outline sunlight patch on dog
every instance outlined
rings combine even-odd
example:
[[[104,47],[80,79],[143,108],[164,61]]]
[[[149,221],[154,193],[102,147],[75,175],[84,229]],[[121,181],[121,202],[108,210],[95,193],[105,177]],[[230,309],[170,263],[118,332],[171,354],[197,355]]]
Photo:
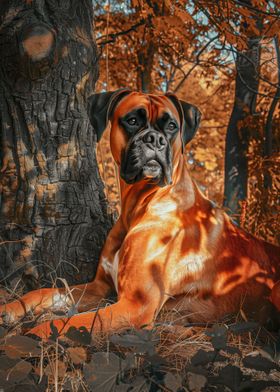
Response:
[[[240,257],[240,266],[234,268],[229,272],[221,272],[217,277],[216,282],[214,286],[214,290],[216,295],[224,295],[228,293],[232,290],[239,285],[246,283],[249,279],[254,279],[258,282],[267,285],[271,289],[274,284],[267,271],[261,268],[258,263],[252,262],[249,258],[245,257]],[[236,279],[232,282],[230,278],[236,275]]]
[[[207,260],[208,256],[209,255],[199,253],[199,254],[194,253],[190,252],[187,257],[185,257],[179,261],[178,266],[178,268],[185,268],[187,272],[191,274],[195,274],[202,271],[202,270],[205,265],[205,261]]]
[[[149,238],[149,243],[147,249],[148,251],[146,257],[145,255],[145,260],[142,261],[145,262],[150,262],[155,260],[160,259],[164,256],[163,252],[165,251],[169,244],[161,245],[160,244],[157,236],[152,236],[154,237]]]
[[[162,255],[163,251],[165,250],[166,246],[163,247],[160,247],[150,253],[149,252],[149,257],[145,260],[149,261],[147,262],[152,261],[156,259],[161,255]]]
[[[193,253],[191,252],[185,257],[181,259],[178,263],[176,267],[171,273],[171,289],[173,294],[176,295],[183,292],[193,294],[198,290],[206,288],[208,289],[210,281],[200,278],[201,273],[205,267],[205,264],[209,257],[208,253]]]

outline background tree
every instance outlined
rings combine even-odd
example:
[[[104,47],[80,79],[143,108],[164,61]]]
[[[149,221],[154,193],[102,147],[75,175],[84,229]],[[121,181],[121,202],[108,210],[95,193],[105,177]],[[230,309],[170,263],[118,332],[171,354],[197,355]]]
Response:
[[[87,115],[87,98],[93,91],[98,74],[97,53],[93,35],[92,24],[93,19],[92,4],[89,0],[71,0],[65,1],[41,0],[34,2],[13,0],[0,2],[0,107],[1,127],[0,216],[0,280],[13,286],[18,285],[20,276],[29,289],[53,280],[58,276],[66,278],[69,283],[86,281],[94,275],[100,250],[110,225],[102,184],[99,178],[95,154],[95,136]]]
[[[260,51],[260,34],[257,35],[252,32],[247,33],[246,49],[242,51],[237,51],[236,60],[236,70],[235,93],[234,104],[227,130],[225,154],[225,172],[224,195],[224,204],[232,214],[237,215],[237,220],[241,210],[242,202],[246,201],[247,196],[248,178],[248,162],[249,142],[251,134],[252,125],[254,125],[254,116],[256,116],[256,109],[259,81]],[[243,30],[247,31],[247,22],[244,20],[244,25]]]
[[[220,34],[230,45],[230,50],[236,54],[236,73],[235,102],[227,131],[224,197],[224,204],[236,217],[241,219],[241,223],[256,234],[271,240],[279,233],[279,225],[275,219],[279,212],[277,204],[279,189],[279,133],[275,126],[279,120],[279,108],[277,109],[279,86],[279,78],[274,76],[277,72],[278,44],[273,48],[271,42],[278,42],[277,37],[280,25],[279,2],[242,0],[237,2],[228,1],[227,6],[207,1],[194,1],[199,8],[216,27]]]

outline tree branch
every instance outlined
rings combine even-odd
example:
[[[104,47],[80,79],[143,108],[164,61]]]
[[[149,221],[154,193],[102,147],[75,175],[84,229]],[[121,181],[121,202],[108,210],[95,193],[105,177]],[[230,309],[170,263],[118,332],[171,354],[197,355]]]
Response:
[[[235,0],[235,3],[244,7],[251,10],[252,11],[258,14],[262,14],[268,16],[274,17],[278,19],[280,15],[280,13],[278,12],[268,12],[260,10],[251,5],[250,4],[240,0]]]
[[[269,110],[265,126],[265,130],[264,135],[265,133],[264,150],[264,157],[270,157],[272,154],[272,141],[273,137],[272,128],[274,111],[275,111],[277,104],[280,98],[280,53],[279,42],[277,37],[275,37],[274,40],[275,48],[277,59],[278,79],[278,83],[277,88],[270,107]]]
[[[113,43],[114,43],[119,36],[127,35],[128,34],[133,31],[136,31],[138,27],[146,24],[146,20],[145,19],[141,19],[140,22],[137,23],[129,28],[129,29],[115,33],[107,34],[103,35],[97,38],[96,41],[97,42],[99,46],[103,47],[108,44]],[[103,39],[106,38],[106,40],[99,42],[102,38]]]

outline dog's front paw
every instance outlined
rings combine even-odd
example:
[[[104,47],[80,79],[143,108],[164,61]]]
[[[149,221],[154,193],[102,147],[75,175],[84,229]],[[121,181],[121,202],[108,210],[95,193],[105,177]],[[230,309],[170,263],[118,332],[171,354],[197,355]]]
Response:
[[[7,304],[0,305],[0,324],[12,324],[16,322],[25,315],[25,313],[23,307],[20,302],[15,301]]]

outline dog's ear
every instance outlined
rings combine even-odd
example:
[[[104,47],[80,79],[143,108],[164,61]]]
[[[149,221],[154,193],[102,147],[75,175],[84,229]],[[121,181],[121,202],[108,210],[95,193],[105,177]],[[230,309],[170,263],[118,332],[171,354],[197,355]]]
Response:
[[[197,107],[191,104],[184,101],[178,99],[175,94],[170,93],[165,94],[171,101],[175,106],[179,114],[181,123],[181,134],[183,146],[184,146],[192,140],[197,130],[200,123],[201,113]]]
[[[111,116],[118,102],[125,96],[131,92],[130,90],[126,89],[121,89],[114,91],[110,92],[98,93],[93,95],[88,98],[88,113],[90,121],[97,135],[97,141],[99,142],[103,133],[107,126]]]

